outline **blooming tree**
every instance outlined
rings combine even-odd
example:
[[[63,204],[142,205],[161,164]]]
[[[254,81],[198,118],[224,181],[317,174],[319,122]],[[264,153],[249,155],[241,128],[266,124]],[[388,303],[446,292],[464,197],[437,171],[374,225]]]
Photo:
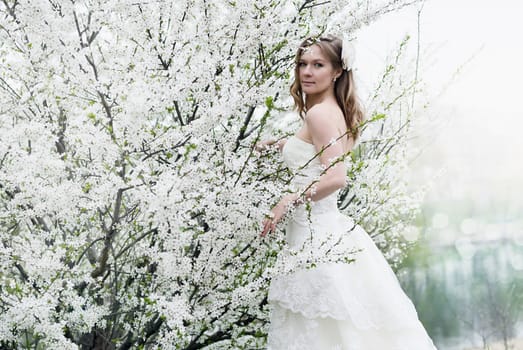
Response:
[[[326,31],[351,34],[380,15],[407,5],[406,0],[346,1],[323,2],[314,0],[206,1],[119,0],[99,1],[0,1],[0,347],[5,348],[73,348],[120,349],[158,347],[169,349],[264,348],[267,317],[266,288],[282,245],[278,239],[259,239],[263,215],[280,195],[292,174],[270,154],[258,158],[252,147],[283,109],[289,108],[287,92],[290,83],[295,49],[304,37]],[[354,183],[341,198],[341,204],[365,225],[365,218],[378,212],[363,213],[379,200],[362,194],[361,170],[374,167],[354,166],[352,172]],[[372,147],[362,147],[353,160],[377,159],[374,169],[384,169],[384,157],[370,157]],[[379,199],[404,191],[390,182]],[[396,207],[392,205],[382,209],[389,221]],[[385,218],[374,221],[381,226]]]
[[[428,102],[425,97],[420,95],[416,101],[412,98],[421,85],[416,78],[417,72],[409,60],[406,51],[411,37],[407,36],[400,44],[393,57],[389,58],[382,76],[366,101],[371,118],[364,126],[364,139],[351,155],[351,162],[349,166],[349,185],[342,192],[339,199],[339,207],[365,228],[393,267],[397,267],[412,243],[405,236],[404,232],[413,229],[413,222],[419,210],[426,188],[410,189],[407,175],[410,161],[418,151],[409,141],[421,118],[414,119],[420,112],[427,113]]]

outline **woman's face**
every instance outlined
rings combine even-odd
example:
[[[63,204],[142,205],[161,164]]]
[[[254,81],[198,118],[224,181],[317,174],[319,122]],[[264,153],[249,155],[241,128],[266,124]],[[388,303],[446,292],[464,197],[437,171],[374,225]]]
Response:
[[[313,45],[306,48],[302,54],[298,62],[298,67],[299,77],[301,84],[302,91],[307,95],[322,94],[328,89],[332,89],[334,84],[333,79],[337,76],[337,72],[333,68],[332,64],[324,55],[320,47],[316,45]]]

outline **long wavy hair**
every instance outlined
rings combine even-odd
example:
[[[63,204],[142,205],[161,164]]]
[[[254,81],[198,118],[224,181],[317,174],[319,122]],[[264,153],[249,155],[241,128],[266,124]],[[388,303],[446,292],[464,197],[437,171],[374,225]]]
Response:
[[[344,115],[346,126],[350,136],[355,140],[359,137],[360,132],[359,128],[364,120],[364,110],[357,96],[352,69],[349,71],[343,69],[341,60],[342,44],[342,40],[334,36],[328,35],[328,36],[316,38],[312,37],[303,41],[297,51],[295,59],[295,78],[290,88],[290,91],[295,103],[295,108],[303,119],[306,112],[305,95],[303,92],[299,75],[299,62],[306,48],[315,45],[317,45],[325,56],[331,63],[334,69],[341,69],[342,73],[336,80],[334,86],[334,91],[336,100]]]

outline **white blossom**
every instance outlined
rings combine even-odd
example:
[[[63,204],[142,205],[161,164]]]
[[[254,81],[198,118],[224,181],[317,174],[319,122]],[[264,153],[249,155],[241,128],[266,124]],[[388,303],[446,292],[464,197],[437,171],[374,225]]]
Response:
[[[337,33],[352,33],[378,16],[398,7],[406,1],[378,0],[362,3],[337,0],[304,7],[302,1],[131,1],[66,1],[4,2],[0,3],[0,286],[0,340],[6,348],[74,349],[86,343],[101,347],[126,345],[180,349],[196,345],[209,348],[263,348],[268,310],[264,302],[270,277],[296,268],[304,261],[303,252],[290,253],[285,266],[275,266],[277,255],[286,255],[281,230],[269,240],[258,237],[264,216],[287,189],[291,175],[273,151],[256,157],[251,146],[278,123],[278,110],[289,108],[288,96],[294,53],[301,40],[327,27]],[[351,202],[345,210],[359,220],[384,224],[392,216],[407,215],[415,203],[402,186],[382,187],[377,178],[393,183],[397,163],[363,158],[365,165],[354,171],[349,187],[359,201]],[[395,204],[375,211],[377,204],[396,195]],[[407,204],[398,210],[398,202]]]

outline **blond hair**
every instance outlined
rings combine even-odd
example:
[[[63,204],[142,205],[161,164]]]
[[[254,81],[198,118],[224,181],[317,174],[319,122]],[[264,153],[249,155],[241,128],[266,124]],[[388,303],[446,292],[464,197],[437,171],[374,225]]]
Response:
[[[306,112],[306,106],[299,76],[299,62],[305,49],[316,44],[331,63],[334,69],[342,69],[341,75],[336,79],[334,87],[334,92],[336,100],[343,113],[347,129],[355,141],[359,136],[360,132],[359,127],[364,120],[364,112],[357,96],[354,82],[352,69],[348,71],[342,68],[341,54],[342,50],[342,40],[334,36],[328,36],[317,38],[310,37],[302,42],[297,52],[295,59],[295,79],[291,86],[290,91],[295,103],[295,107],[302,118],[303,118]]]

